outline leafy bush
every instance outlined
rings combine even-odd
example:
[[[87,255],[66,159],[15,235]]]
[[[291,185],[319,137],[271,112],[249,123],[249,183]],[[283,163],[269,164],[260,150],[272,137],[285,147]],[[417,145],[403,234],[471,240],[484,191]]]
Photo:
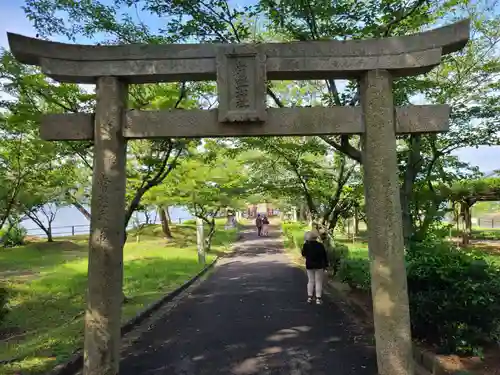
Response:
[[[24,240],[27,234],[26,229],[18,225],[16,225],[9,230],[11,231],[0,231],[0,245],[4,247],[12,247],[19,246],[24,244]]]
[[[326,246],[329,261],[335,275],[337,273],[340,267],[341,261],[348,258],[349,253],[349,249],[346,245],[339,243],[330,244],[330,246]]]
[[[304,235],[308,228],[306,224],[300,223],[292,222],[294,223],[284,223],[282,226],[285,237],[285,246],[289,248],[301,249],[304,243]]]
[[[452,247],[446,243],[431,240],[413,245],[406,256],[412,330],[414,337],[439,345],[443,352],[461,354],[479,355],[486,343],[500,340],[500,269],[489,263],[478,255],[470,254]],[[368,259],[350,257],[341,261],[338,275],[340,280],[357,289],[370,292],[370,275]]]
[[[498,335],[500,324],[500,270],[480,258],[449,247],[447,244],[435,244],[431,246],[422,244],[414,245],[412,250],[407,256],[408,263],[407,271],[413,334],[441,346],[444,351],[460,354],[479,354],[487,340],[498,340]]]
[[[8,292],[6,288],[0,286],[0,324],[2,323],[9,310],[8,309],[7,305],[8,301]]]
[[[356,259],[348,258],[341,260],[339,269],[338,276],[342,282],[347,283],[351,288],[358,289],[366,291],[370,291],[370,272],[369,263],[367,259]]]

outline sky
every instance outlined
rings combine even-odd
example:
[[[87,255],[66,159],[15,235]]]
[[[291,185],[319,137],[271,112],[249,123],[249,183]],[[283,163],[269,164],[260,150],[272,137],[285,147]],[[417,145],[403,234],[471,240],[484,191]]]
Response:
[[[11,32],[34,37],[36,36],[36,32],[30,22],[25,16],[21,7],[25,2],[22,0],[0,0],[0,46],[8,49],[8,45],[6,33]],[[494,147],[483,146],[478,148],[466,148],[458,150],[454,153],[462,160],[479,167],[481,171],[486,173],[500,168],[500,164],[498,161],[500,158],[500,146]],[[55,221],[68,225],[89,224],[84,217],[78,212],[68,207],[67,211],[59,213]],[[147,23],[149,20],[145,19],[141,20]],[[182,216],[185,213],[178,213]],[[240,0],[244,3],[246,0]],[[79,41],[84,43],[85,41]]]

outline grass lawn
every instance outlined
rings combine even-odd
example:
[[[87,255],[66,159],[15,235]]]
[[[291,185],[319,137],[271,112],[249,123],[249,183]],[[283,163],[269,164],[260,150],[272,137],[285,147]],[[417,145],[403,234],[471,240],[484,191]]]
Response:
[[[23,358],[11,364],[0,366],[0,374],[41,374],[57,364],[65,361],[83,344],[83,314],[85,303],[87,268],[87,236],[58,238],[56,243],[35,242],[21,247],[0,250],[0,279],[8,288],[11,294],[10,303],[11,311],[0,328],[0,360]],[[136,233],[130,233],[124,249],[124,292],[130,300],[123,308],[123,322],[168,292],[179,286],[202,269],[197,260],[195,225],[180,225],[171,227],[175,239],[168,242],[162,238],[161,227],[156,225],[142,229],[137,243]],[[231,243],[236,239],[236,230],[224,231],[222,227],[213,238],[213,251],[207,257],[207,262],[212,261],[218,253],[228,251]]]

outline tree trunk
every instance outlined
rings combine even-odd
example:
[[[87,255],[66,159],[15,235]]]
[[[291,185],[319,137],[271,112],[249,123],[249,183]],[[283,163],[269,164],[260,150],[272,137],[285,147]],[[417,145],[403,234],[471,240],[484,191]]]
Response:
[[[66,197],[70,200],[71,204],[81,213],[85,216],[86,219],[90,221],[91,217],[91,216],[90,212],[77,201],[70,193],[66,193]]]
[[[172,221],[169,211],[169,206],[165,206],[164,210],[166,214],[167,220],[168,218],[168,223],[170,223],[171,225]]]
[[[209,225],[209,232],[205,240],[206,250],[207,253],[210,252],[212,239],[215,233],[215,218],[212,218]]]
[[[145,218],[145,224],[147,225],[151,224],[151,216],[150,212],[146,209],[143,211]]]
[[[159,212],[162,228],[162,230],[165,236],[165,238],[170,239],[174,238],[173,237],[169,226],[169,221],[167,217],[166,211],[163,207],[159,206],[158,207],[158,214]]]
[[[52,226],[50,221],[48,224],[48,225],[46,233],[47,235],[47,241],[50,242],[54,242],[52,232]]]
[[[355,237],[359,237],[359,220],[358,207],[355,207],[354,212],[354,235]]]
[[[471,209],[470,205],[466,202],[461,202],[461,210],[463,221],[463,227],[464,229],[462,235],[462,245],[467,246],[468,244],[469,246],[472,229],[471,213]]]
[[[406,169],[404,175],[403,185],[400,190],[400,196],[402,213],[403,235],[405,248],[409,248],[413,233],[413,225],[414,227],[413,218],[411,212],[411,204],[413,196],[413,189],[416,177],[421,168],[422,163],[421,152],[421,141],[420,136],[411,136],[409,142],[409,150]]]

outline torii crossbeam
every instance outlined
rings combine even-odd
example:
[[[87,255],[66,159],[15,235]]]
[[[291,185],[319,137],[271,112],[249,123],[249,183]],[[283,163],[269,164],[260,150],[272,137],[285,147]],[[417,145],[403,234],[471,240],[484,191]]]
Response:
[[[97,104],[94,114],[61,114],[44,116],[41,126],[41,137],[48,140],[94,140],[94,171],[91,206],[92,215],[89,248],[88,300],[85,322],[84,375],[117,375],[119,361],[124,232],[126,139],[173,137],[204,137],[360,134],[363,139],[363,160],[373,305],[379,375],[410,375],[414,373],[398,177],[395,134],[440,132],[448,129],[449,108],[445,105],[393,107],[392,78],[426,73],[441,63],[441,56],[460,50],[469,39],[469,21],[465,20],[446,27],[410,36],[354,41],[326,41],[236,45],[230,44],[201,44],[90,46],[55,43],[8,33],[11,52],[20,62],[40,66],[45,74],[60,82],[97,83]],[[292,80],[319,79],[356,79],[360,81],[360,107],[306,108],[266,108],[266,80]],[[127,83],[217,80],[219,106],[217,110],[126,111]]]

